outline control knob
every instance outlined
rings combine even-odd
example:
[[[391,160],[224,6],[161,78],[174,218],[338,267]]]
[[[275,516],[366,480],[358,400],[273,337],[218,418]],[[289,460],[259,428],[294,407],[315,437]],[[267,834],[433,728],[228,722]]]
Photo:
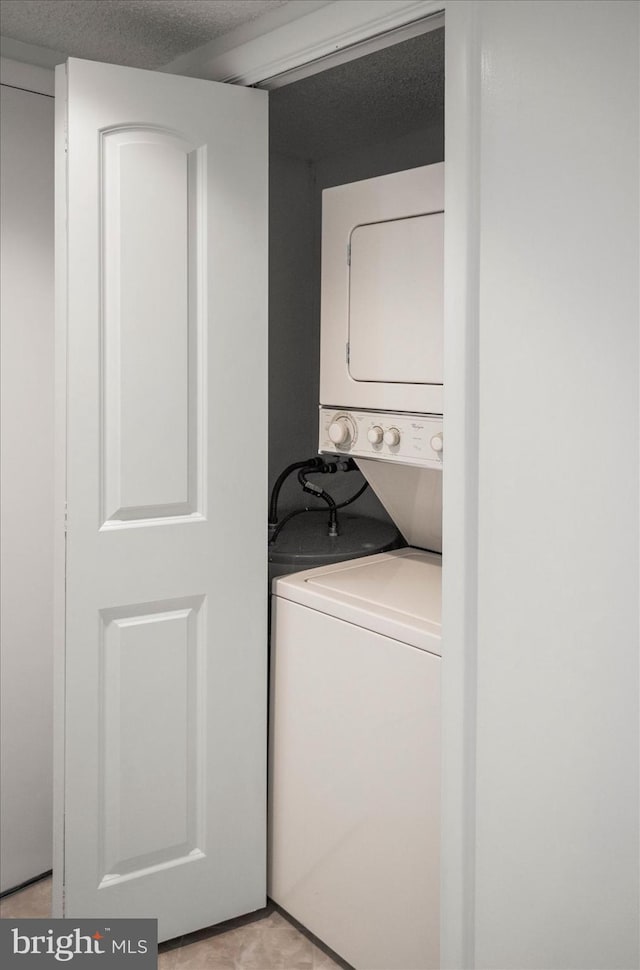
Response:
[[[383,430],[380,426],[373,426],[368,430],[367,437],[369,442],[375,445],[381,443],[384,437]]]
[[[432,437],[430,441],[431,448],[436,452],[442,452],[443,448],[443,433],[441,432]]]
[[[398,429],[394,427],[385,430],[383,437],[384,443],[391,447],[397,446],[400,442],[400,433]]]
[[[333,444],[338,445],[346,445],[349,441],[351,437],[351,428],[348,419],[343,417],[339,417],[332,422],[328,430],[329,437]]]

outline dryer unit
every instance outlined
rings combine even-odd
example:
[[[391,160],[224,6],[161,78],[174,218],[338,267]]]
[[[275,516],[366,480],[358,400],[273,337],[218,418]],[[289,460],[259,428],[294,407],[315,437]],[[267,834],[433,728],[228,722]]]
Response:
[[[349,408],[442,415],[444,162],[327,189],[323,193],[320,404],[331,409]]]
[[[319,452],[352,456],[411,546],[442,552],[441,534],[443,430],[443,288],[444,162],[328,189],[323,194],[322,285]]]

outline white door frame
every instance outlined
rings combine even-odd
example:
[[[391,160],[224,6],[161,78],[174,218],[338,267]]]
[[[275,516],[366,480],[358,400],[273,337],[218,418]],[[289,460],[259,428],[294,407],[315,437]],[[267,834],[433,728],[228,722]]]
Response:
[[[443,681],[442,924],[441,957],[443,968],[473,967],[475,796],[475,743],[478,483],[478,378],[477,305],[479,270],[478,176],[480,51],[473,0],[378,0],[374,3],[336,0],[295,21],[231,49],[223,50],[213,42],[164,68],[176,73],[252,84],[432,14],[445,12],[447,23],[446,56],[447,71],[446,170],[445,391],[447,438],[443,523],[447,554],[443,571]],[[65,623],[65,518],[66,348],[64,286],[56,286],[56,410],[54,643],[56,705],[63,703]],[[54,751],[54,814],[63,811],[64,743],[59,734]],[[64,138],[59,138],[56,153],[56,178],[65,177]],[[58,837],[54,844],[54,867],[63,865],[64,846]],[[56,266],[56,281],[63,282],[67,267],[60,258]],[[64,127],[64,105],[56,105],[56,125]],[[64,233],[64,213],[57,211],[56,234]],[[53,899],[54,916],[62,913],[62,898]]]
[[[54,570],[53,603],[54,696],[53,781],[53,872],[59,872],[64,870],[64,800],[65,778],[65,663],[66,641],[66,558],[67,380],[67,270],[66,193],[55,191],[55,264],[54,425],[55,448],[54,455]],[[66,184],[66,102],[55,98],[55,185],[62,179]],[[64,879],[54,878],[52,888],[52,917],[62,918],[64,911],[63,887]]]
[[[325,58],[346,50],[444,11],[447,0],[333,0],[300,17],[266,33],[248,39],[243,28],[201,46],[164,66],[163,71],[246,85],[258,85],[280,74],[317,62],[322,62],[322,70],[327,66]]]

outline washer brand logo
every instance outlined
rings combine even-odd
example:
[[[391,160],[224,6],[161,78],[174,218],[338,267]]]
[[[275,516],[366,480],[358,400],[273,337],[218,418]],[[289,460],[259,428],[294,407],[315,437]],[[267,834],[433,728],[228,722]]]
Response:
[[[13,921],[6,920],[0,921],[0,966],[30,969],[55,966],[73,961],[73,970],[96,966],[96,960],[101,959],[101,966],[134,967],[138,970],[150,970],[157,965],[157,919],[113,919],[106,925],[97,926],[95,920],[36,920],[22,919]]]

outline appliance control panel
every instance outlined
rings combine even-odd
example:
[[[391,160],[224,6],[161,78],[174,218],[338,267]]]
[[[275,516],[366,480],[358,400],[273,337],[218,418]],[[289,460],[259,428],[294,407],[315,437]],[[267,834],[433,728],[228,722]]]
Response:
[[[368,458],[441,469],[443,458],[443,420],[441,416],[420,414],[333,408],[320,406],[319,449],[320,453],[345,454],[355,458]]]

